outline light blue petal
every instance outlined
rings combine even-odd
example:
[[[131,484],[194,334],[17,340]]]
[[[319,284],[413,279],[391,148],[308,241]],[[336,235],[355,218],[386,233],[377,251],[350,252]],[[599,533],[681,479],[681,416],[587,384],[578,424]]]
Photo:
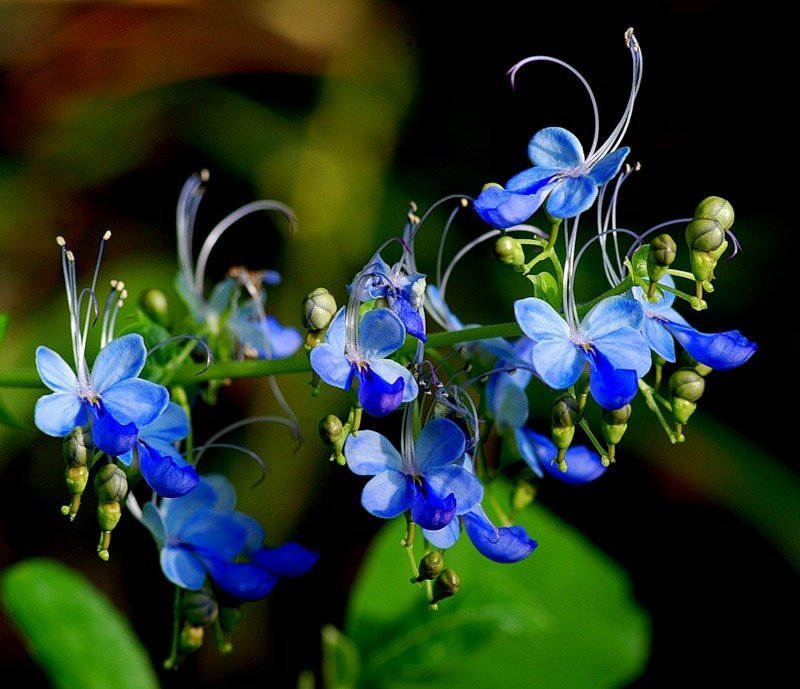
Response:
[[[180,541],[186,545],[190,545],[197,554],[204,557],[209,556],[216,557],[226,560],[231,560],[243,552],[247,540],[248,532],[246,526],[242,524],[235,513],[222,512],[210,509],[200,509],[184,524],[180,534]]]
[[[263,547],[265,537],[265,531],[261,524],[253,518],[241,512],[236,511],[232,514],[239,524],[245,529],[246,535],[244,551],[251,554]]]
[[[156,420],[140,429],[139,438],[147,442],[151,442],[155,440],[171,443],[186,438],[189,431],[189,423],[185,410],[178,404],[170,402],[162,413]]]
[[[69,433],[78,426],[84,426],[88,424],[89,416],[85,405],[75,392],[57,392],[40,397],[35,406],[34,415],[34,423],[39,430],[48,435],[56,437],[63,437]]]
[[[465,529],[472,543],[481,554],[493,561],[500,563],[513,563],[518,562],[530,555],[537,546],[537,542],[530,538],[525,529],[520,526],[514,526],[497,528],[491,523],[482,507],[463,516]]]
[[[549,190],[546,186],[550,185],[554,180],[562,171],[558,168],[540,166],[527,169],[519,173],[508,180],[505,187],[508,191],[519,194],[524,194],[528,195],[540,193],[546,194]]]
[[[350,434],[345,443],[344,453],[347,459],[347,465],[353,473],[360,475],[375,475],[390,469],[397,471],[402,471],[402,457],[389,440],[379,433],[368,430],[361,430],[357,436]]]
[[[236,503],[236,493],[234,487],[224,475],[220,474],[211,474],[203,478],[202,482],[210,488],[213,492],[213,500],[208,506],[217,510],[234,510]]]
[[[585,158],[582,146],[576,136],[567,130],[560,127],[548,127],[537,132],[530,141],[528,147],[528,154],[532,163],[537,166],[543,166],[567,170],[574,168],[584,162]]]
[[[274,317],[269,314],[266,318],[269,332],[272,358],[280,359],[288,357],[297,352],[303,342],[303,337],[298,329],[290,326],[284,326]]]
[[[666,321],[665,325],[675,337],[684,349],[697,361],[718,370],[726,370],[740,366],[750,359],[759,346],[744,336],[738,330],[719,333],[702,333],[689,326]]]
[[[343,355],[346,342],[346,311],[345,307],[341,307],[337,312],[329,325],[326,333],[325,342],[332,346],[333,350],[338,352]]]
[[[102,403],[107,411],[122,425],[133,423],[140,429],[155,421],[165,410],[169,401],[169,393],[165,387],[146,380],[135,378],[127,378],[106,389],[102,396]]]
[[[501,432],[524,425],[527,420],[529,411],[527,395],[523,389],[512,382],[513,376],[507,373],[498,373],[492,375],[486,388],[485,393],[486,404],[492,415],[496,424]]]
[[[475,211],[483,220],[495,228],[506,229],[525,222],[540,208],[550,187],[546,187],[534,194],[520,194],[508,191],[497,185],[486,185],[474,202]]]
[[[213,288],[208,301],[208,306],[213,313],[218,316],[231,309],[234,297],[239,288],[238,282],[234,279],[228,277],[216,284]]]
[[[581,176],[576,178],[569,177],[563,178],[553,187],[546,204],[546,209],[554,218],[572,218],[588,210],[594,202],[598,193],[598,189],[592,178],[588,176]]]
[[[589,169],[588,173],[598,186],[605,184],[616,176],[630,151],[630,147],[622,147],[603,157]]]
[[[548,463],[556,458],[556,450],[554,444],[545,437],[535,433],[528,427],[523,426],[515,430],[514,436],[518,451],[520,455],[537,477],[543,477],[543,472],[542,467],[544,463]],[[539,441],[543,438],[549,441],[549,445]],[[550,451],[552,447],[552,456],[550,456]]]
[[[556,390],[563,390],[574,384],[582,373],[586,359],[583,349],[568,340],[543,340],[534,344],[532,354],[532,360],[535,371],[544,383]]]
[[[387,470],[373,477],[365,486],[362,492],[361,503],[366,510],[375,516],[383,518],[393,518],[410,509],[414,495],[414,491],[410,482],[402,473],[392,470]]]
[[[460,530],[459,519],[454,518],[444,528],[436,530],[422,529],[423,536],[436,548],[445,549],[452,547],[458,539],[460,534]]]
[[[450,494],[454,495],[456,499],[455,515],[460,515],[466,513],[480,503],[483,498],[484,490],[481,481],[473,474],[462,467],[454,466],[439,467],[428,471],[425,476],[431,488],[439,497],[443,498]]]
[[[251,554],[251,562],[274,575],[281,577],[295,577],[306,573],[319,561],[319,553],[310,550],[294,542],[291,542],[279,547],[263,547]]]
[[[464,453],[465,443],[464,434],[454,422],[444,418],[438,418],[428,422],[423,428],[415,442],[414,450],[416,468],[423,474],[433,469],[451,464],[460,459]]]
[[[456,317],[442,298],[440,291],[437,286],[429,284],[426,289],[426,295],[425,306],[427,311],[434,315],[435,319],[443,324],[446,330],[461,330],[464,326],[462,321]]]
[[[142,508],[142,522],[150,532],[154,539],[159,550],[164,547],[167,537],[166,532],[166,528],[160,513],[152,502],[146,502]]]
[[[36,368],[42,381],[47,387],[55,392],[62,392],[77,395],[78,389],[77,377],[70,367],[58,353],[44,346],[39,346],[36,350]]]
[[[534,343],[541,340],[552,340],[569,341],[569,328],[564,318],[557,313],[553,307],[543,300],[533,297],[528,297],[514,302],[515,319],[523,331]]]
[[[644,292],[641,287],[635,286],[631,290],[634,297],[642,306],[646,315],[661,315],[665,310],[669,309],[673,305],[675,298],[675,294],[666,290],[656,290],[656,302],[651,302],[645,297]],[[674,288],[675,284],[674,278],[669,274],[665,274],[658,282],[658,284]]]
[[[602,353],[613,367],[619,369],[629,369],[634,370],[639,378],[645,377],[652,364],[650,349],[639,330],[624,326],[615,331],[607,333],[601,337],[593,339],[593,344],[596,350]]]
[[[359,325],[359,344],[364,357],[369,361],[385,358],[393,353],[404,343],[406,333],[402,322],[399,317],[389,309],[383,308],[377,308],[369,311],[363,316]]]
[[[162,570],[169,581],[182,588],[190,590],[199,590],[203,586],[206,576],[205,570],[201,562],[193,553],[181,547],[168,546],[161,550],[160,561]]]
[[[640,329],[644,319],[644,315],[641,306],[625,295],[616,295],[603,300],[591,309],[581,322],[581,329],[589,342],[594,342],[606,335],[614,332],[625,326],[638,330]]]
[[[412,373],[408,369],[397,362],[387,359],[375,359],[370,364],[371,370],[388,382],[396,381],[398,378],[402,378],[404,382],[402,401],[407,402],[414,400],[418,394],[418,384]]]
[[[178,538],[186,522],[193,517],[196,512],[202,509],[215,509],[225,511],[231,511],[235,505],[235,491],[226,477],[218,474],[202,477],[195,489],[188,494],[176,499],[164,499],[161,503],[161,511],[168,533],[171,537]]]
[[[91,371],[91,380],[95,390],[102,395],[105,391],[121,381],[137,377],[143,369],[146,360],[147,350],[142,336],[137,333],[131,333],[112,340],[98,353]]]
[[[359,379],[358,394],[359,405],[369,414],[373,416],[384,416],[396,410],[403,401],[404,393],[404,377],[397,377],[394,381],[390,382],[384,379],[369,368],[356,371]]]
[[[596,351],[589,358],[591,370],[590,385],[590,392],[597,403],[604,409],[617,409],[631,402],[638,390],[637,376],[635,371],[627,369],[615,369],[602,354]]]
[[[676,361],[675,345],[672,336],[666,328],[663,321],[657,318],[646,318],[643,324],[641,332],[645,341],[652,351],[670,362]]]
[[[343,389],[349,389],[352,382],[353,372],[353,366],[344,355],[343,351],[329,343],[322,343],[312,349],[310,355],[311,366],[325,383]]]

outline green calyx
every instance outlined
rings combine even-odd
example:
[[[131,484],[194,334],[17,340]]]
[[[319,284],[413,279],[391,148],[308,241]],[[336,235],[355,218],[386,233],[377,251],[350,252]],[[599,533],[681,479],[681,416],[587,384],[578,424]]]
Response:
[[[627,429],[628,423],[631,413],[631,405],[627,404],[622,407],[615,410],[609,410],[604,412],[601,424],[604,438],[610,446],[619,444]]]
[[[460,578],[456,572],[450,568],[446,568],[439,575],[434,582],[433,591],[433,597],[432,604],[456,594],[461,586]]]
[[[424,556],[419,563],[419,576],[413,581],[417,582],[435,579],[443,573],[444,567],[444,559],[440,552],[436,551],[432,551]]]
[[[681,425],[686,424],[696,409],[696,403],[704,393],[705,381],[699,373],[692,368],[680,368],[670,377],[669,388],[671,399],[672,414],[676,423]]]
[[[209,625],[217,618],[219,611],[218,605],[214,597],[208,589],[201,589],[197,591],[186,591],[181,602],[181,611],[184,618],[190,625],[203,627]]]
[[[124,498],[128,490],[128,484],[126,476],[123,470],[113,463],[104,465],[97,473],[94,480],[94,486],[98,499],[101,503],[118,502]]]

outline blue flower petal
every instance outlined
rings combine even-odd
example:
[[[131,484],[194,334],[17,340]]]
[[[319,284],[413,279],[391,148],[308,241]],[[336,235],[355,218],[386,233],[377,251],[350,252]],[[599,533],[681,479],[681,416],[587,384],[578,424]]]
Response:
[[[758,345],[744,336],[737,330],[718,333],[701,333],[690,326],[664,320],[665,325],[689,355],[699,362],[718,370],[725,370],[741,366],[756,352]]]
[[[674,362],[676,359],[675,347],[673,337],[666,328],[664,323],[661,319],[648,317],[643,324],[641,332],[645,341],[652,351],[670,362]]]
[[[630,147],[621,147],[603,157],[589,169],[588,174],[598,186],[605,184],[616,176],[630,151]]]
[[[251,562],[261,568],[276,576],[283,577],[293,577],[302,575],[309,571],[319,560],[319,553],[309,550],[294,542],[291,542],[279,547],[263,547],[251,554]]]
[[[454,422],[444,418],[432,419],[425,425],[416,440],[414,448],[416,466],[420,473],[425,473],[433,469],[452,464],[461,458],[464,453],[465,443],[464,434]]]
[[[508,180],[505,187],[508,191],[518,194],[524,194],[528,195],[539,194],[539,198],[544,198],[549,191],[552,184],[561,171],[559,168],[548,167],[544,166],[537,166],[525,170],[519,173]]]
[[[563,178],[555,185],[547,200],[546,209],[554,218],[572,218],[584,212],[590,208],[597,197],[598,189],[592,178],[587,176],[581,176],[576,178],[569,177]]]
[[[481,554],[493,561],[500,563],[512,563],[521,561],[532,553],[539,544],[530,537],[522,526],[516,526],[496,528],[489,520],[484,511],[480,509],[466,514],[463,518],[465,529],[472,543]]]
[[[36,350],[36,368],[42,381],[47,387],[55,392],[71,393],[77,397],[78,389],[78,383],[76,375],[62,357],[54,351],[44,346],[39,346]]]
[[[456,501],[455,510],[456,515],[464,514],[480,503],[484,494],[483,484],[476,476],[462,467],[453,465],[437,468],[429,471],[424,475],[429,487],[438,497],[453,495]]]
[[[352,382],[353,372],[353,366],[344,355],[343,351],[328,343],[322,343],[312,349],[310,355],[311,366],[325,383],[343,389],[349,389]]]
[[[147,350],[142,336],[136,333],[132,333],[112,340],[98,353],[91,371],[91,380],[96,391],[101,394],[116,384],[127,379],[135,378],[141,373],[146,360]]]
[[[639,329],[623,326],[613,332],[606,333],[601,337],[591,340],[595,350],[601,352],[613,367],[619,369],[629,369],[634,370],[639,378],[645,377],[652,364],[652,359],[649,347],[645,341]]]
[[[280,359],[288,357],[294,354],[299,349],[303,342],[303,337],[299,330],[290,326],[284,326],[274,317],[269,314],[266,318],[269,332],[272,358]]]
[[[193,551],[204,557],[210,556],[231,560],[242,552],[247,541],[248,529],[240,522],[235,513],[229,513],[206,508],[197,510],[183,525],[179,534],[174,534],[170,531],[170,537],[178,537],[182,543],[192,547]]]
[[[418,394],[418,385],[416,380],[412,373],[403,365],[390,359],[379,359],[371,361],[370,366],[371,370],[382,378],[387,381],[396,380],[398,377],[403,379],[404,383],[402,402],[408,402],[414,400]]]
[[[535,433],[528,427],[523,426],[519,428],[515,429],[515,439],[518,450],[522,458],[538,478],[543,477],[543,471],[542,467],[546,464],[554,460],[557,455],[556,449],[553,443],[546,444],[540,441],[545,437]]]
[[[597,403],[604,409],[617,409],[629,403],[635,396],[638,389],[638,379],[635,371],[628,369],[615,369],[600,352],[595,351],[588,357],[591,369],[590,386],[590,392]]]
[[[130,378],[121,381],[106,389],[102,396],[102,403],[106,410],[121,424],[133,423],[139,428],[143,428],[155,421],[165,410],[169,401],[169,393],[165,387],[146,380],[135,378]]]
[[[410,481],[404,474],[393,470],[388,470],[374,476],[365,486],[362,492],[361,501],[363,507],[369,512],[375,516],[383,518],[392,518],[401,514],[410,508],[414,495],[414,490]]]
[[[239,524],[245,529],[246,535],[244,551],[251,554],[263,546],[265,538],[265,530],[257,520],[241,512],[236,511],[232,514]]]
[[[213,313],[218,316],[231,309],[235,294],[239,288],[238,282],[234,278],[227,277],[214,286],[209,297],[208,306]]]
[[[565,458],[567,466],[567,471],[563,473],[555,463],[557,455],[557,448],[549,437],[536,433],[529,429],[525,429],[526,434],[535,450],[538,466],[542,467],[547,474],[565,483],[572,484],[580,484],[592,481],[600,477],[606,470],[598,454],[584,446],[574,446],[568,449]]]
[[[486,404],[492,415],[496,424],[501,432],[524,425],[527,420],[529,412],[527,395],[524,390],[510,381],[514,376],[507,373],[498,373],[491,376],[486,388],[485,395]]]
[[[167,538],[166,529],[163,519],[158,509],[152,502],[146,502],[142,508],[142,522],[150,532],[154,539],[159,550],[164,547]]]
[[[94,419],[92,426],[92,436],[95,446],[100,450],[111,456],[118,456],[123,455],[132,449],[138,439],[138,428],[133,422],[122,424],[100,403],[100,406],[92,405],[90,410]]]
[[[457,507],[457,502],[454,494],[450,493],[443,497],[439,496],[424,477],[421,486],[414,485],[414,496],[411,508],[411,519],[423,528],[435,531],[444,528],[454,517]]]
[[[210,509],[230,511],[235,507],[235,491],[226,477],[217,474],[202,477],[195,489],[185,496],[175,499],[164,499],[161,503],[161,511],[168,534],[178,538],[186,523],[201,509]]]
[[[219,558],[203,556],[203,563],[215,584],[228,595],[238,600],[245,601],[254,601],[264,597],[270,593],[278,582],[278,578],[261,568],[249,563],[243,563],[229,562]]]
[[[325,341],[332,346],[335,351],[344,354],[346,339],[346,311],[345,307],[341,307],[337,312],[328,327],[326,334]]]
[[[587,340],[592,342],[625,326],[639,330],[644,320],[644,316],[641,306],[625,295],[616,295],[603,300],[592,308],[581,321],[581,328]]]
[[[405,381],[401,376],[392,382],[388,382],[369,368],[357,371],[359,379],[358,398],[360,404],[366,412],[374,416],[384,416],[396,410],[403,401]]]
[[[537,132],[530,141],[528,147],[528,154],[532,163],[537,166],[543,166],[567,170],[574,168],[584,162],[585,158],[581,143],[574,134],[561,127],[548,127]]]
[[[545,384],[556,390],[566,389],[577,381],[583,370],[586,359],[583,349],[568,340],[543,340],[534,344],[532,354],[532,362],[537,374]]]
[[[84,426],[88,424],[89,418],[87,408],[75,392],[57,392],[40,397],[35,406],[34,415],[34,423],[39,430],[48,435],[58,437],[65,436],[78,426]]]
[[[540,208],[550,187],[543,188],[540,192],[533,194],[521,194],[508,191],[497,185],[486,185],[474,202],[475,212],[486,222],[495,228],[506,229],[525,222]]]
[[[344,450],[348,466],[353,473],[360,475],[376,475],[390,469],[401,472],[403,464],[402,457],[389,440],[379,433],[368,430],[361,430],[357,436],[350,434],[346,441]]]
[[[406,298],[400,297],[390,298],[390,309],[400,319],[408,333],[424,342],[427,341],[424,322],[420,314]]]
[[[447,330],[459,330],[465,327],[463,323],[451,310],[447,304],[442,298],[441,293],[437,286],[433,285],[427,285],[426,290],[426,299],[425,304],[428,311],[435,315],[437,321]]]
[[[171,443],[186,438],[189,432],[189,423],[186,413],[182,407],[174,402],[170,402],[164,411],[156,420],[140,429],[140,438],[148,442],[155,440]]]
[[[650,302],[645,296],[644,292],[641,287],[634,286],[631,291],[633,296],[642,306],[646,316],[660,315],[666,310],[672,311],[671,307],[675,301],[676,295],[670,291],[664,290],[656,290],[656,302]],[[675,284],[674,278],[670,274],[666,274],[658,281],[658,285],[674,288]]]
[[[541,340],[562,340],[569,341],[569,328],[564,318],[557,313],[553,307],[543,300],[533,297],[529,297],[515,301],[514,305],[515,319],[527,337],[531,339],[534,343]]]
[[[138,443],[140,468],[143,477],[153,490],[161,496],[169,498],[177,498],[190,492],[198,483],[199,477],[194,467],[190,465],[180,466],[170,455],[163,455],[141,443]]]
[[[405,329],[401,320],[390,309],[378,308],[369,311],[363,316],[359,325],[359,342],[362,354],[368,361],[385,358],[395,352],[405,341]]]
[[[441,529],[435,530],[422,529],[423,536],[436,548],[445,549],[452,547],[459,538],[461,529],[460,528],[459,519],[453,518],[448,525]]]
[[[206,576],[205,568],[197,557],[186,548],[168,546],[161,550],[160,561],[162,570],[169,581],[182,588],[190,590],[197,590],[203,587]]]

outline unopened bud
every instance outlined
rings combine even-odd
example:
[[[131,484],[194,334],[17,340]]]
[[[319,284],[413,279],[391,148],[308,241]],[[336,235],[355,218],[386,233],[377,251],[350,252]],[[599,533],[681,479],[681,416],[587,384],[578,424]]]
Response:
[[[328,415],[320,421],[318,429],[319,435],[322,441],[328,448],[331,451],[332,459],[336,459],[339,464],[345,464],[345,459],[342,451],[347,435],[344,431],[344,427],[340,419],[334,415]]]
[[[534,501],[536,491],[534,486],[527,481],[519,480],[516,484],[513,491],[511,501],[513,512],[518,512],[524,509]]]
[[[605,440],[610,445],[618,445],[627,429],[628,420],[631,414],[631,407],[629,403],[622,407],[614,410],[608,410],[604,412],[602,419],[602,429]]]
[[[687,227],[686,232],[687,244],[691,250],[690,259],[693,273],[698,283],[698,298],[702,297],[702,283],[711,281],[714,276],[714,270],[719,259],[727,248],[728,244],[725,234],[733,224],[734,218],[733,209],[729,202],[719,197],[709,197],[700,202],[696,210],[694,217]]]
[[[730,202],[720,197],[715,196],[711,196],[702,200],[696,209],[694,214],[694,218],[698,218],[711,219],[715,221],[725,230],[729,230],[733,225],[735,218],[734,210]]]
[[[301,308],[301,320],[304,328],[310,331],[318,331],[327,328],[334,316],[337,310],[337,306],[334,296],[326,289],[321,287],[314,290],[303,298]]]
[[[696,408],[696,403],[704,393],[705,382],[702,376],[692,368],[681,368],[670,377],[669,386],[671,397],[672,414],[676,422],[681,425],[686,424]]]
[[[432,551],[424,556],[421,560],[419,566],[419,576],[411,581],[419,582],[427,580],[432,580],[439,576],[443,571],[444,567],[444,560],[440,552],[436,551]]]
[[[219,611],[219,618],[222,629],[225,633],[232,633],[238,626],[241,622],[244,616],[244,611],[242,607],[232,607],[222,606]]]
[[[507,265],[520,266],[525,263],[525,259],[523,247],[517,239],[509,235],[499,236],[494,245],[493,252],[496,258]]]
[[[714,371],[711,367],[701,363],[696,360],[684,350],[681,356],[681,367],[692,368],[703,377],[705,377]]]
[[[551,433],[554,444],[558,450],[558,454],[555,460],[562,472],[566,472],[565,454],[572,442],[575,432],[575,426],[579,421],[579,403],[570,393],[564,393],[555,399],[551,411],[551,418],[552,422]]]
[[[674,261],[676,256],[677,247],[675,242],[671,236],[667,234],[661,234],[652,240],[649,246],[647,265],[648,276],[650,280],[650,284],[648,292],[648,298],[652,299],[655,293],[656,284],[666,274],[669,267]]]
[[[121,501],[126,495],[128,488],[128,483],[124,471],[119,467],[112,463],[102,467],[95,476],[94,483],[94,487],[99,501],[104,503]]]
[[[450,568],[445,568],[435,580],[433,588],[433,603],[455,595],[458,591],[460,587],[460,579],[456,572]]]
[[[180,641],[179,645],[181,653],[188,654],[202,647],[204,636],[204,628],[201,626],[195,626],[186,621],[180,635]]]
[[[217,618],[219,610],[217,602],[211,592],[205,589],[201,589],[196,591],[186,591],[181,604],[183,617],[193,626],[208,626]]]
[[[62,447],[63,457],[66,464],[74,466],[86,466],[89,460],[90,454],[90,449],[86,446],[90,445],[90,434],[82,427],[78,426],[65,437]]]
[[[139,306],[144,313],[154,322],[165,328],[169,328],[171,323],[171,318],[168,299],[165,293],[159,289],[149,288],[141,296],[139,300]]]

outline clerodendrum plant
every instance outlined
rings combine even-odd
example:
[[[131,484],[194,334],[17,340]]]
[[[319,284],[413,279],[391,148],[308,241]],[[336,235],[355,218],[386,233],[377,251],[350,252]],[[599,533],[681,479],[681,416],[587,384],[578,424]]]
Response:
[[[732,204],[716,196],[701,200],[692,217],[670,220],[639,232],[617,226],[622,183],[639,167],[625,164],[631,150],[622,144],[642,80],[642,50],[631,29],[624,36],[632,63],[631,88],[619,122],[602,142],[595,97],[585,78],[573,67],[553,57],[532,56],[510,69],[512,83],[523,66],[552,62],[576,76],[591,101],[596,126],[587,152],[575,134],[553,126],[534,133],[527,147],[531,165],[502,184],[487,183],[477,197],[449,195],[420,217],[413,203],[401,234],[379,246],[347,286],[347,303],[339,309],[331,290],[318,286],[302,301],[304,335],[268,314],[266,289],[281,282],[275,271],[234,266],[209,292],[205,272],[210,254],[225,231],[246,215],[267,210],[297,224],[291,209],[276,201],[255,201],[229,214],[209,233],[194,259],[194,223],[209,174],[192,175],[181,190],[177,208],[178,288],[187,317],[175,320],[163,293],[149,288],[122,334],[115,330],[128,291],[122,281],[113,280],[105,302],[98,295],[99,263],[110,233],[105,234],[90,285],[79,290],[75,257],[60,237],[74,369],[45,345],[36,350],[36,366],[42,383],[52,391],[36,402],[35,423],[42,432],[63,439],[70,503],[61,510],[75,520],[92,471],[101,533],[97,549],[102,560],[109,557],[110,537],[124,506],[152,533],[165,577],[175,586],[174,635],[167,667],[175,667],[203,641],[203,629],[211,624],[220,649],[226,650],[243,602],[267,596],[281,577],[302,575],[316,563],[317,554],[295,543],[267,546],[261,525],[237,509],[235,489],[224,476],[198,474],[198,461],[232,428],[263,421],[286,425],[300,442],[298,421],[279,390],[276,375],[312,371],[312,395],[324,384],[346,391],[350,410],[345,421],[329,413],[318,428],[333,460],[368,479],[360,498],[366,512],[383,519],[406,516],[405,545],[413,576],[432,610],[460,589],[460,577],[444,560],[463,530],[479,553],[497,563],[515,563],[531,556],[538,543],[513,519],[532,499],[536,482],[555,480],[575,484],[596,480],[613,464],[631,416],[631,402],[640,393],[672,443],[685,441],[684,429],[703,393],[709,372],[741,366],[757,348],[737,331],[706,333],[696,330],[675,306],[681,302],[697,312],[706,309],[718,262],[734,239]],[[486,326],[468,325],[448,306],[447,287],[456,266],[467,253],[492,241],[494,256],[525,280],[532,294],[513,303],[514,322]],[[224,380],[264,375],[286,416],[243,418],[196,447],[193,440],[192,409],[199,397],[214,405]],[[441,232],[434,281],[418,267],[414,240],[435,207],[453,206]],[[444,243],[454,220],[470,208],[491,227],[459,249],[443,271]],[[576,295],[576,274],[587,247],[597,243],[608,290],[591,298]],[[532,426],[528,399],[532,385],[552,391],[550,428]],[[518,478],[511,510],[484,498],[494,477],[511,472]],[[400,444],[367,427],[371,417],[400,417]],[[674,268],[678,245],[666,229],[685,228],[687,269]],[[91,366],[87,359],[87,342],[99,321],[100,349]],[[490,438],[504,443],[502,467],[483,449]],[[599,407],[599,428],[591,426],[586,413],[591,405]],[[541,209],[547,230],[527,223]],[[393,250],[400,255],[393,264],[383,258]],[[429,318],[442,332],[429,332]]]

